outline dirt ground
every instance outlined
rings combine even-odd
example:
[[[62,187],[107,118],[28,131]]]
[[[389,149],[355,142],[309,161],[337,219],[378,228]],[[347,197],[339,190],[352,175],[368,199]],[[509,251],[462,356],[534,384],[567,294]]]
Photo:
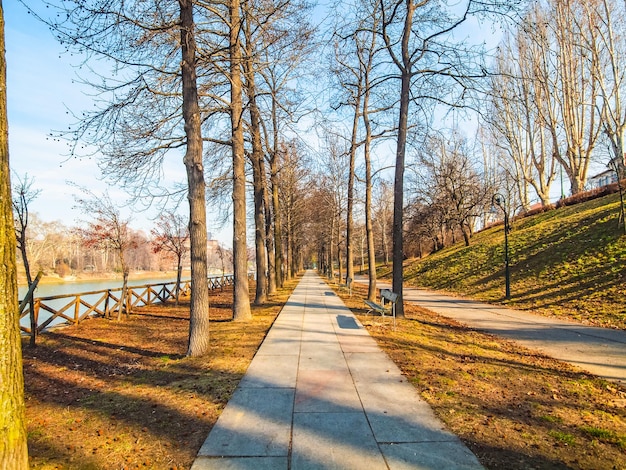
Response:
[[[357,286],[352,297],[340,294],[371,334],[390,356],[450,430],[460,437],[487,468],[513,470],[546,469],[626,469],[626,388],[590,375],[576,368],[492,335],[469,329],[456,322],[415,306],[405,305],[406,319],[398,319],[394,329],[391,319],[363,315],[366,311],[363,300],[367,292],[367,286]]]
[[[262,308],[253,307],[254,320],[250,323],[230,322],[232,291],[218,292],[211,297],[211,352],[204,358],[184,358],[188,326],[188,304],[149,307],[121,322],[99,318],[41,335],[37,348],[24,348],[27,412],[31,468],[40,469],[188,469],[289,294],[288,288]],[[407,317],[394,328],[389,320],[365,315],[364,288],[357,287],[352,297],[341,294],[350,307],[447,425],[472,449],[488,469],[626,469],[626,389],[584,373],[569,366],[497,338],[464,328],[456,323],[415,307],[407,307]]]
[[[264,308],[253,307],[254,320],[249,323],[231,322],[232,289],[211,295],[211,352],[204,358],[186,358],[189,303],[184,301],[177,308],[173,305],[146,307],[121,322],[98,318],[41,335],[35,349],[23,348],[30,463],[34,469],[189,469],[200,447],[238,383],[280,309],[288,297],[289,289],[272,298]]]

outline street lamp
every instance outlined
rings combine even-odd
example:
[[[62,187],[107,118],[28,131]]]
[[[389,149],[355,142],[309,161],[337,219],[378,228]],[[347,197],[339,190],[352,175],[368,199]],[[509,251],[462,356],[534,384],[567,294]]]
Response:
[[[504,222],[505,244],[505,297],[508,301],[510,298],[510,276],[509,257],[508,234],[510,229],[508,212],[505,198],[502,194],[496,193],[492,199],[493,204],[498,207],[503,211],[504,215]]]

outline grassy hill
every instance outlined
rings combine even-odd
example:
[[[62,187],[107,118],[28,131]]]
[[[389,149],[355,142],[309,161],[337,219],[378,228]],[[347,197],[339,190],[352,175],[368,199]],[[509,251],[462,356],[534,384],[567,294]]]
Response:
[[[504,229],[502,225],[479,232],[472,239],[469,248],[460,243],[420,260],[407,262],[405,269],[406,284],[462,294],[493,303],[506,303],[515,308],[535,310],[543,314],[569,317],[582,322],[617,328],[626,329],[626,235],[618,228],[619,212],[619,196],[615,194],[577,205],[561,208],[512,222],[512,230],[509,235],[511,278],[511,301],[504,300]]]

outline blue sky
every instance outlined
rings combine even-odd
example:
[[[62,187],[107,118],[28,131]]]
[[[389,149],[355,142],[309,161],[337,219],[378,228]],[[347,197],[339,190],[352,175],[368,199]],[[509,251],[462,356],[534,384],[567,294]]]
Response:
[[[52,140],[49,136],[52,131],[66,128],[73,121],[66,108],[79,111],[89,104],[89,100],[72,81],[75,77],[75,72],[70,63],[70,58],[61,54],[61,48],[46,27],[26,12],[24,7],[16,1],[4,1],[4,5],[7,70],[7,90],[8,102],[10,161],[12,170],[22,176],[26,173],[35,179],[34,187],[41,189],[41,195],[31,204],[31,210],[47,221],[58,220],[68,225],[73,225],[76,219],[81,217],[80,212],[73,208],[74,202],[72,195],[75,189],[65,183],[71,181],[98,191],[104,190],[104,185],[98,179],[99,171],[95,162],[91,160],[67,160],[67,143]]]

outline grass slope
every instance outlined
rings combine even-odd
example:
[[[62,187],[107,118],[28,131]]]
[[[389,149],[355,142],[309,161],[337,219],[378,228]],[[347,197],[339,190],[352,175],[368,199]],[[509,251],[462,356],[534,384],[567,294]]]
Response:
[[[504,300],[504,229],[502,225],[479,232],[472,238],[470,247],[458,244],[420,260],[409,262],[405,267],[406,284],[462,294],[493,303],[506,303],[516,308],[531,309],[543,314],[567,317],[586,323],[617,328],[626,328],[626,236],[619,230],[619,196],[616,194],[581,204],[562,208],[512,222],[512,230],[509,235],[511,278],[511,301]]]

